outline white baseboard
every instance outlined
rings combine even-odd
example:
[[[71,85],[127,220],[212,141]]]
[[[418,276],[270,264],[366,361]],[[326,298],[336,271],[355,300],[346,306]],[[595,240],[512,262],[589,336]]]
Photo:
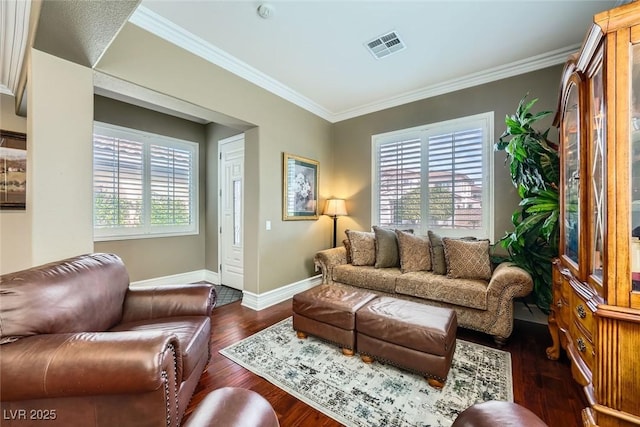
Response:
[[[266,308],[288,299],[297,293],[304,291],[321,283],[321,274],[302,280],[262,294],[257,294],[243,290],[243,296],[242,305],[251,309],[258,311]],[[150,287],[173,284],[183,284],[204,281],[215,284],[219,284],[219,273],[203,269],[194,271],[133,282],[129,283],[132,288]]]
[[[256,294],[245,290],[243,293],[242,306],[258,311],[269,307],[293,297],[293,295],[311,288],[321,283],[322,278],[321,275],[317,275],[261,294]]]
[[[547,325],[548,323],[548,316],[541,311],[535,304],[528,304],[528,306],[521,302],[518,301],[514,303],[514,318],[517,319],[526,321],[536,323]]]
[[[131,282],[130,286],[134,288],[166,285],[173,284],[184,284],[205,281],[215,284],[219,284],[219,278],[218,273],[208,270],[203,269],[190,272],[180,273],[178,274]]]
[[[209,270],[204,270],[205,272],[205,277],[203,280],[213,284],[219,285],[220,283],[219,273]]]

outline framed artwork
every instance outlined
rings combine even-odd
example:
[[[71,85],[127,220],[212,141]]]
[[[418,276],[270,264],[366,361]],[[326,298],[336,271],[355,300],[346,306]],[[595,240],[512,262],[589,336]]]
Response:
[[[5,210],[11,209],[16,210],[25,210],[26,206],[26,189],[27,159],[26,142],[26,134],[0,130],[0,209]]]
[[[306,158],[287,153],[283,153],[283,220],[318,220],[318,184],[319,162]]]

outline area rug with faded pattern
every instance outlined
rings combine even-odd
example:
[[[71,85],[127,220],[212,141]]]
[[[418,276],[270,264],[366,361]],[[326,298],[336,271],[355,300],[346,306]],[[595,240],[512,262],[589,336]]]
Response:
[[[450,426],[460,412],[475,403],[490,400],[513,401],[513,391],[510,353],[458,339],[451,369],[444,387],[440,390],[430,387],[423,377],[379,362],[364,364],[359,356],[345,357],[337,346],[310,336],[306,339],[297,339],[290,317],[220,351],[223,355],[330,417],[349,427]]]

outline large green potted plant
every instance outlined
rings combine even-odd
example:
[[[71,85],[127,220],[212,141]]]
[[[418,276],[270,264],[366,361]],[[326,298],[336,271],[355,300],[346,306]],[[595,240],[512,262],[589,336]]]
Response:
[[[498,243],[508,252],[508,259],[529,272],[533,278],[534,286],[532,295],[535,303],[543,312],[548,313],[552,297],[552,259],[558,255],[559,223],[559,163],[558,146],[547,139],[549,131],[540,132],[531,126],[535,123],[552,113],[545,111],[534,114],[530,111],[537,99],[526,102],[526,96],[521,99],[514,115],[505,117],[506,129],[495,145],[495,149],[506,153],[512,181],[516,188],[521,199],[518,209],[512,215],[514,230],[506,234]]]

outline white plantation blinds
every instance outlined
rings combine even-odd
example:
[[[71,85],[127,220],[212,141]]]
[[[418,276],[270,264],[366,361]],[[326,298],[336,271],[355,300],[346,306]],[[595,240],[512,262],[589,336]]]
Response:
[[[197,144],[116,126],[96,123],[94,127],[94,184],[94,235],[97,240],[124,238],[154,237],[161,235],[192,234],[197,232]]]
[[[188,150],[156,145],[150,145],[150,181],[152,198],[151,199],[151,225],[175,224],[180,225],[186,225],[192,222],[190,209],[191,189],[191,171],[193,167],[192,153]]]
[[[101,228],[122,227],[134,227],[142,225],[143,201],[143,145],[138,142],[99,135],[94,135],[94,209],[96,214],[94,218],[94,227]]]
[[[380,226],[394,228],[410,228],[424,233],[428,230],[439,231],[448,236],[462,235],[466,236],[493,237],[491,216],[492,160],[491,150],[492,144],[493,112],[480,115],[381,135],[373,136],[373,222]]]
[[[476,230],[482,228],[482,209],[483,199],[482,195],[483,177],[483,130],[479,128],[472,128],[433,136],[428,138],[429,190],[428,205],[430,206],[429,227],[467,229]]]
[[[377,155],[378,170],[377,179],[378,183],[379,209],[378,223],[382,226],[400,226],[408,224],[419,224],[421,219],[421,138],[408,136],[406,138],[380,145]]]

